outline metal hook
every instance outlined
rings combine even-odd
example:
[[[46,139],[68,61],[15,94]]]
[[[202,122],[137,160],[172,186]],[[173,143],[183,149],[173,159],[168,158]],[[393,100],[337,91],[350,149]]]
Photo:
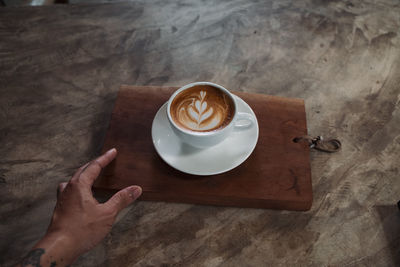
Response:
[[[310,148],[312,148],[325,152],[331,153],[339,151],[341,147],[341,143],[339,140],[335,139],[329,139],[325,141],[323,137],[321,136],[313,137],[307,135],[294,138],[293,141],[296,143],[304,140],[308,142]]]

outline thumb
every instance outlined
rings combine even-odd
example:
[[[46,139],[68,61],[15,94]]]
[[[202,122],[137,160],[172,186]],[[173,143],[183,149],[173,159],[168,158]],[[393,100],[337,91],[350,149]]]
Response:
[[[108,209],[115,211],[118,213],[129,205],[137,199],[142,193],[142,188],[139,186],[131,186],[123,189],[114,194],[108,201],[104,203],[104,206]]]
[[[59,184],[57,190],[57,196],[58,198],[59,194],[63,192],[66,187],[68,183],[67,182],[63,182]]]

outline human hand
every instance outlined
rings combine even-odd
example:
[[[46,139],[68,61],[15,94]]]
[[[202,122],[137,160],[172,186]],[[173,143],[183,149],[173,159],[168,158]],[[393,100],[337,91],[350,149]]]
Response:
[[[71,263],[80,255],[88,251],[98,244],[110,231],[118,213],[134,201],[141,195],[142,189],[138,186],[131,186],[121,190],[115,194],[106,203],[100,203],[93,197],[91,189],[94,182],[100,173],[102,169],[106,166],[116,157],[117,153],[116,149],[111,149],[98,158],[79,168],[68,183],[62,183],[59,185],[57,202],[50,225],[44,238],[36,245],[32,251],[36,251],[36,258],[38,258],[41,266],[58,266],[67,265]],[[49,255],[49,248],[51,252]]]

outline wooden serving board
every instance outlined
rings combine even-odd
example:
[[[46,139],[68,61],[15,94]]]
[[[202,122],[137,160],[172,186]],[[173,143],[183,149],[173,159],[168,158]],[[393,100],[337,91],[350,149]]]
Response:
[[[95,184],[95,190],[102,191],[115,191],[130,185],[140,185],[143,189],[142,200],[177,202],[245,207],[297,210],[309,210],[312,203],[312,190],[309,151],[307,144],[297,143],[292,142],[294,137],[307,134],[306,118],[304,101],[300,99],[293,99],[273,96],[238,92],[234,92],[251,106],[257,117],[259,125],[259,138],[257,146],[251,156],[240,166],[226,173],[212,176],[199,176],[189,175],[176,170],[165,163],[158,155],[152,143],[151,128],[153,119],[157,111],[168,99],[176,87],[163,87],[129,86],[123,85],[120,89],[106,136],[103,151],[115,147],[119,150],[118,157],[110,166],[106,168]]]

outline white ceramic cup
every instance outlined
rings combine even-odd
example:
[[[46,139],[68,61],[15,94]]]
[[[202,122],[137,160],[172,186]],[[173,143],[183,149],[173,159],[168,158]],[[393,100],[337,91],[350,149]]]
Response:
[[[201,148],[205,148],[213,146],[221,142],[225,139],[234,131],[239,131],[248,129],[255,126],[255,119],[253,115],[249,113],[238,112],[236,98],[225,88],[217,84],[212,83],[208,82],[196,82],[184,86],[175,91],[170,98],[168,102],[167,109],[167,116],[170,124],[174,132],[178,137],[181,141],[194,147]],[[223,128],[207,132],[198,132],[185,129],[177,125],[172,118],[170,111],[171,105],[175,97],[181,92],[198,85],[206,85],[211,86],[218,89],[222,91],[231,98],[234,108],[235,112],[233,118],[230,123]]]

